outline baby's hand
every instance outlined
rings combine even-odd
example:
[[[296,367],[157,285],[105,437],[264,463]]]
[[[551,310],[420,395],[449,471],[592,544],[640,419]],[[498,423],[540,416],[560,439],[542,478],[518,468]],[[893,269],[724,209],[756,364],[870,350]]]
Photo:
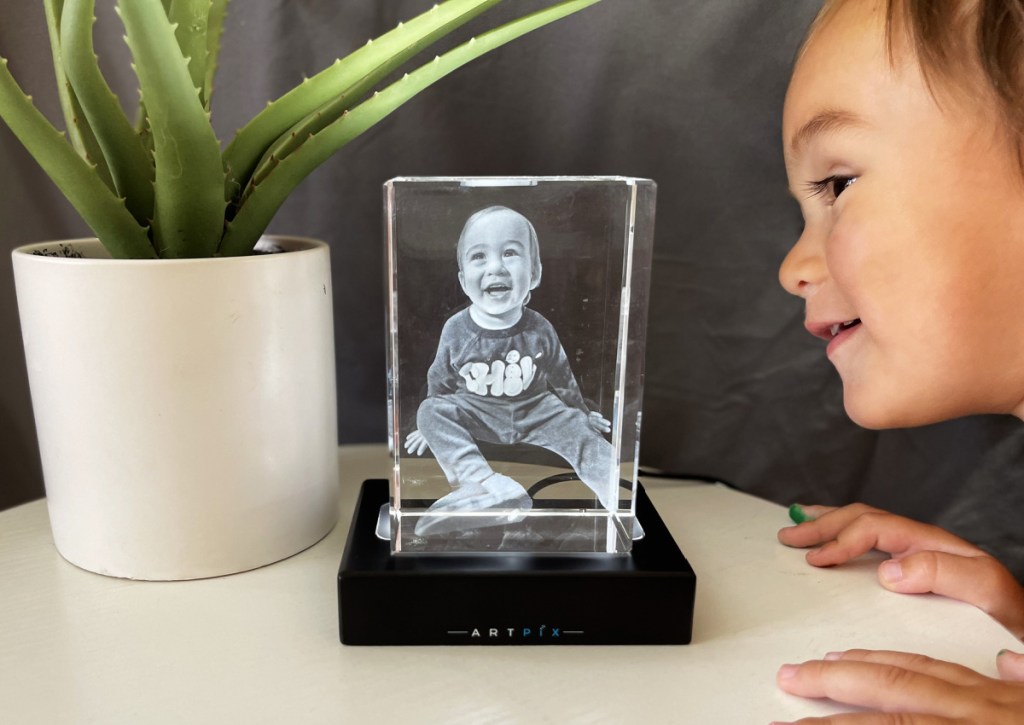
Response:
[[[610,433],[611,429],[610,421],[605,418],[598,412],[594,411],[590,411],[588,415],[588,422],[591,427],[598,432],[603,433]]]
[[[1011,573],[993,557],[977,547],[940,528],[918,522],[861,504],[855,504],[839,508],[819,506],[793,507],[809,519],[802,524],[781,529],[777,536],[784,545],[795,547],[816,547],[806,554],[807,563],[821,567],[834,566],[853,559],[873,549],[893,555],[879,566],[878,577],[883,587],[899,593],[935,593],[970,603],[982,609],[1017,636],[1024,638],[1024,590]]]
[[[429,449],[428,443],[420,431],[416,429],[407,436],[405,443],[406,452],[412,455],[421,455]]]
[[[814,660],[798,665],[783,665],[777,676],[777,683],[782,690],[798,696],[818,698],[827,697],[840,702],[889,713],[891,719],[881,719],[877,712],[848,713],[827,721],[852,725],[885,722],[914,723],[982,723],[996,725],[1019,722],[1024,708],[1024,656],[1005,651],[996,658],[1000,679],[989,678],[965,667],[919,655],[882,651],[852,650],[828,655],[822,660]],[[826,721],[815,718],[797,722],[818,723]]]

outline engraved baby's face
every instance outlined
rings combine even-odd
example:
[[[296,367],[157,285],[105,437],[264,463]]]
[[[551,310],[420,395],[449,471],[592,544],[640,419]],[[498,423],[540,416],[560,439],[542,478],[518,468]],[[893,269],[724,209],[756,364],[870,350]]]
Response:
[[[499,211],[477,220],[466,230],[459,251],[460,270],[459,275],[460,284],[471,301],[476,312],[496,323],[514,324],[519,318],[525,300],[531,288],[531,249],[529,225],[523,217],[512,211]]]

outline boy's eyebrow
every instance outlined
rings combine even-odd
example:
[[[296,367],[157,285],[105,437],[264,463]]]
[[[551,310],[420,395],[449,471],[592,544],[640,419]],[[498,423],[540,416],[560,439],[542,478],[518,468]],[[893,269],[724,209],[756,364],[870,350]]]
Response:
[[[814,116],[800,127],[793,135],[788,143],[789,155],[794,160],[798,158],[808,143],[818,136],[852,128],[862,128],[868,124],[863,118],[854,113],[840,109],[827,109]]]
[[[476,248],[488,246],[486,242],[473,242],[466,245],[463,249],[462,254],[468,253]],[[529,245],[525,242],[515,238],[511,238],[499,243],[504,245],[509,244],[515,244],[525,249]]]

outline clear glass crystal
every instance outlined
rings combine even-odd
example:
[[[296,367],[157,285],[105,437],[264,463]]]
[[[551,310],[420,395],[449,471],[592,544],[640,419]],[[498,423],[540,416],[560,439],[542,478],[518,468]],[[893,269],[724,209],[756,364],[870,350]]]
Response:
[[[633,513],[637,477],[645,342],[656,189],[651,180],[621,177],[407,178],[396,178],[385,184],[385,217],[387,238],[389,434],[394,456],[389,525],[392,551],[397,554],[483,553],[626,554],[642,532]]]

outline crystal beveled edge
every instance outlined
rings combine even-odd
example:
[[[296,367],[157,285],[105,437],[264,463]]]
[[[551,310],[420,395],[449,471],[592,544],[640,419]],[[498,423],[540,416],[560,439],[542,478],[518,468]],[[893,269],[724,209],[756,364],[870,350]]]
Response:
[[[620,182],[631,185],[648,183],[654,184],[654,180],[646,177],[638,177],[618,175],[566,175],[544,176],[511,175],[513,176],[400,176],[387,180],[385,184],[400,183],[417,183],[458,182],[466,185],[497,186],[507,181],[508,185],[524,185],[529,182],[552,182],[556,181],[589,182],[601,181],[610,182]]]

